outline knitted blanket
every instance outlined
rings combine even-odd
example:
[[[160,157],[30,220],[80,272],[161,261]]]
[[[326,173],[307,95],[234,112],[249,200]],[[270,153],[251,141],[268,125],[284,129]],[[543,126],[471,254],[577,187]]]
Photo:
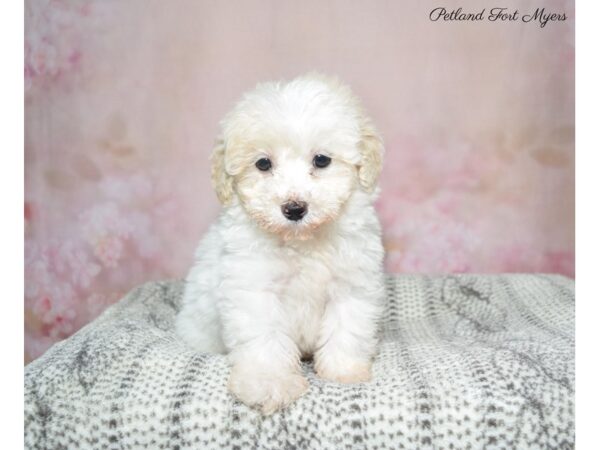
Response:
[[[137,288],[72,337],[53,346],[45,355],[25,367],[25,444],[28,449],[73,449],[77,448],[154,449],[260,448],[265,449],[388,449],[574,448],[574,281],[557,275],[461,275],[457,276],[390,276],[387,280],[387,306],[371,383],[345,385],[319,380],[310,362],[302,364],[311,389],[290,407],[267,417],[235,400],[226,389],[228,368],[225,356],[197,354],[187,349],[174,333],[173,324],[183,290],[182,281],[154,282]]]

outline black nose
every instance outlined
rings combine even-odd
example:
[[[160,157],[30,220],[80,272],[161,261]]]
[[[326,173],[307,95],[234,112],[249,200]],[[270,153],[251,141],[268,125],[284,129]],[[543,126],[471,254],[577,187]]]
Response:
[[[294,221],[298,221],[302,219],[305,215],[307,211],[307,203],[300,201],[291,201],[282,205],[281,208],[283,215],[289,220]]]

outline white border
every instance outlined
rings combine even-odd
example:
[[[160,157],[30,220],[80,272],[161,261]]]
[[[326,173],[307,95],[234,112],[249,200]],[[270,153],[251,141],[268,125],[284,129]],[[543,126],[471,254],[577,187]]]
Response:
[[[600,337],[598,331],[600,327],[599,288],[598,263],[600,220],[600,186],[598,182],[600,166],[600,143],[598,137],[600,129],[600,119],[598,115],[600,73],[598,55],[600,8],[598,2],[577,2],[576,25],[576,202],[576,276],[577,284],[576,309],[576,447],[580,449],[593,448],[598,445],[598,427],[597,410],[599,398],[598,369],[600,362]]]
[[[597,442],[598,373],[600,338],[598,334],[600,313],[599,305],[600,297],[596,283],[599,279],[596,259],[600,249],[598,236],[600,229],[600,187],[598,182],[600,167],[600,143],[597,135],[600,130],[600,117],[597,111],[600,100],[598,85],[600,78],[598,51],[600,19],[600,8],[597,2],[577,2],[576,35],[577,124],[576,131],[576,195],[577,217],[576,223],[577,241],[576,250],[577,304],[577,367],[576,404],[577,448],[592,448]],[[1,206],[5,214],[2,223],[2,244],[3,303],[4,319],[1,327],[2,361],[4,368],[1,372],[2,404],[5,415],[2,448],[20,448],[23,441],[23,266],[23,98],[23,26],[24,8],[22,2],[5,2],[0,21],[2,33],[0,52],[4,68],[1,73],[0,87],[2,123],[2,190]]]
[[[23,245],[24,221],[23,216],[24,186],[23,176],[24,162],[24,82],[23,71],[24,49],[24,5],[20,2],[5,2],[0,17],[0,53],[3,62],[0,74],[0,87],[1,159],[0,170],[1,194],[0,203],[3,216],[0,222],[2,227],[0,246],[1,250],[0,269],[2,276],[2,326],[0,326],[0,341],[2,344],[1,397],[3,414],[2,448],[21,448],[23,444],[23,371],[24,358],[23,307],[24,276]]]

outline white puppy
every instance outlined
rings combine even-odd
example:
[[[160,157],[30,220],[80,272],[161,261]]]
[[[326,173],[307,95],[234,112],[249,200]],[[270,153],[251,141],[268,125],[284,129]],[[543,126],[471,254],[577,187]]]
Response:
[[[232,368],[228,385],[231,392],[245,404],[260,407],[266,415],[292,402],[307,390],[308,384],[301,371],[300,358],[313,355],[317,374],[324,379],[345,383],[365,382],[371,378],[371,360],[376,350],[378,321],[384,297],[383,252],[380,226],[373,205],[383,152],[382,140],[350,89],[336,80],[311,73],[287,83],[265,83],[246,94],[222,122],[222,132],[212,156],[212,181],[224,209],[197,249],[196,261],[187,278],[182,310],[178,315],[176,325],[179,335],[196,351],[228,353]]]

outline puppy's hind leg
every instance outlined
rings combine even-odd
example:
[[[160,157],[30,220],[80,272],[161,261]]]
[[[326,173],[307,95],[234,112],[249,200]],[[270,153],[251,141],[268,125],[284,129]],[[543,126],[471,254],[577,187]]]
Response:
[[[222,332],[221,322],[218,311],[216,307],[216,299],[210,298],[210,294],[205,294],[201,297],[190,298],[191,292],[186,290],[182,309],[176,319],[175,327],[177,333],[189,347],[198,352],[205,353],[227,353],[221,336]]]

